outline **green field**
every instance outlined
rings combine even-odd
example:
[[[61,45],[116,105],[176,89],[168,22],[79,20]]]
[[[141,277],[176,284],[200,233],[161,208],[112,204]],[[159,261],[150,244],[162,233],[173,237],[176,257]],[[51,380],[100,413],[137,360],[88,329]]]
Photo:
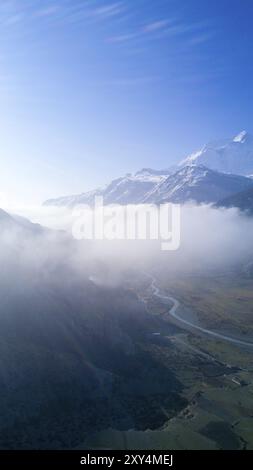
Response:
[[[172,372],[182,386],[181,396],[186,400],[186,406],[171,415],[169,402],[160,403],[161,410],[168,416],[167,422],[155,429],[107,429],[91,435],[83,444],[84,448],[158,449],[253,449],[253,372],[252,351],[224,341],[218,341],[214,338],[184,330],[167,318],[161,325],[157,336],[149,337],[141,341],[140,346],[145,353],[149,352],[153,359]],[[237,279],[234,275],[218,277],[208,276],[183,277],[176,279],[160,277],[159,281],[162,288],[180,300],[182,304],[195,311],[201,324],[208,328],[226,332],[249,340],[253,331],[253,282],[249,279]],[[148,284],[140,282],[137,286],[138,293],[142,292],[147,304],[147,312],[157,318],[165,318],[165,306],[150,294]]]

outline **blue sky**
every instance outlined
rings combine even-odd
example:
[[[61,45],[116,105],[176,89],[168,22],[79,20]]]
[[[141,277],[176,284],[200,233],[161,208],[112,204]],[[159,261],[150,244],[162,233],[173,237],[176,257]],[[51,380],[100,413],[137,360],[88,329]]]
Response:
[[[252,133],[253,101],[253,66],[252,55],[253,33],[253,0],[29,0],[0,0],[0,120],[1,138],[0,161],[0,200],[37,203],[49,197],[81,192],[93,188],[127,172],[133,172],[142,167],[166,168],[210,140],[234,135],[244,128]]]

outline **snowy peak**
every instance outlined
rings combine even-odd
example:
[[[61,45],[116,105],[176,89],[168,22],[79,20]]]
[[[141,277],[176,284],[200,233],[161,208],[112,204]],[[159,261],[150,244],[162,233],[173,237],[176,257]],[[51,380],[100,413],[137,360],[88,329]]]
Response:
[[[114,180],[103,188],[99,188],[80,195],[69,196],[56,199],[52,199],[45,202],[44,205],[51,206],[66,206],[71,207],[80,204],[86,204],[93,205],[96,196],[103,196],[105,204],[136,204],[141,203],[146,193],[152,190],[156,185],[165,180],[169,173],[169,170],[165,170],[161,171],[149,169],[142,169],[133,176],[130,172],[124,176]]]
[[[238,134],[238,135],[234,137],[233,142],[239,143],[243,143],[242,144],[251,140],[252,140],[252,136],[246,131],[243,131]]]
[[[211,142],[205,146],[199,151],[191,155],[181,162],[179,166],[182,166],[194,163],[197,165],[203,165],[211,169],[226,173],[242,175],[246,176],[253,173],[253,136],[245,131],[243,131],[231,139]]]
[[[151,177],[158,176],[158,177],[165,176],[169,176],[172,172],[172,170],[171,169],[157,170],[149,168],[143,168],[135,174],[136,177],[145,176]]]

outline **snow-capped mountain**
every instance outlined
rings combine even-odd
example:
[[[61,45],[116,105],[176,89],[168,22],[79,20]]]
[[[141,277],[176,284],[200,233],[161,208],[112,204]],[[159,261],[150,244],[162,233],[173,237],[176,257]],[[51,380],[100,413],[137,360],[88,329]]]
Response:
[[[221,173],[204,167],[191,164],[178,169],[176,172],[169,175],[159,173],[155,174],[146,173],[147,170],[143,170],[134,176],[128,175],[113,181],[103,189],[100,189],[79,195],[46,201],[45,205],[65,206],[70,207],[80,204],[86,204],[93,205],[95,196],[103,196],[104,204],[128,204],[169,202],[182,203],[189,201],[194,201],[198,203],[212,203],[249,188],[253,186],[253,179],[242,176]]]
[[[253,136],[244,131],[233,138],[209,143],[201,150],[189,156],[175,167],[163,170],[156,170],[145,167],[134,175],[129,174],[114,180],[103,188],[99,188],[82,194],[47,200],[43,205],[50,206],[61,206],[72,207],[79,204],[93,205],[96,196],[102,196],[105,204],[137,204],[147,202],[173,201],[180,202],[191,200],[198,202],[214,202],[227,197],[237,192],[248,189],[253,183],[247,176],[253,175]]]
[[[203,166],[187,165],[180,169],[175,173],[167,178],[156,186],[145,198],[144,202],[151,203],[161,203],[165,202],[184,203],[188,201],[194,201],[198,203],[212,203],[253,186],[253,181],[249,178],[243,176],[226,174],[211,170]]]
[[[146,194],[156,187],[156,185],[165,180],[170,173],[170,170],[154,170],[145,168],[133,175],[129,174],[114,180],[103,188],[99,188],[95,190],[78,195],[71,196],[48,200],[43,204],[49,206],[66,206],[71,207],[80,204],[86,204],[93,205],[95,196],[103,196],[104,202],[106,204],[137,204],[142,202]]]
[[[206,145],[199,151],[189,156],[181,162],[180,166],[183,166],[191,164],[199,165],[203,165],[211,169],[226,173],[229,173],[247,176],[253,174],[253,136],[245,131],[243,131],[233,138],[224,140],[211,142]]]

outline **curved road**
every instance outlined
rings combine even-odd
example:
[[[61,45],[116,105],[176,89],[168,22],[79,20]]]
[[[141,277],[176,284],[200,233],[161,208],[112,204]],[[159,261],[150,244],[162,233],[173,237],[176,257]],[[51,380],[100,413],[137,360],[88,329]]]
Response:
[[[153,291],[153,295],[157,297],[166,302],[167,301],[174,304],[168,312],[169,315],[175,319],[184,326],[203,333],[216,338],[227,341],[231,343],[236,344],[240,346],[244,346],[249,348],[253,348],[253,342],[249,342],[238,339],[212,331],[195,324],[195,323],[187,320],[183,318],[177,313],[180,306],[180,302],[172,296],[163,295],[159,289],[156,284],[156,280],[152,275],[148,275],[152,280],[151,287]]]

